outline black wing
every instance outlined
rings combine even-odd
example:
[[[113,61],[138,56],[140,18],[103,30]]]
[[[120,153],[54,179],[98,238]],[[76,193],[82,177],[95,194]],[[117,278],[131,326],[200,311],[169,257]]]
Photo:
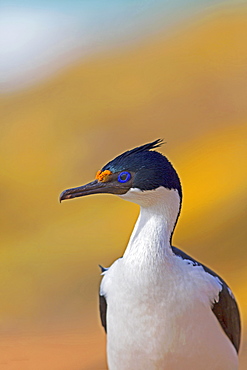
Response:
[[[222,328],[231,341],[235,348],[237,352],[239,352],[241,329],[240,316],[238,307],[236,302],[229,288],[222,278],[213,271],[197,261],[182,251],[175,247],[172,247],[173,253],[178,256],[184,259],[188,259],[197,265],[201,265],[207,273],[219,278],[222,283],[222,289],[219,295],[219,301],[213,304],[212,310],[219,322]]]
[[[107,303],[105,297],[103,295],[99,295],[99,301],[100,315],[102,326],[104,327],[106,334],[107,332],[107,328],[106,317],[107,307]]]
[[[107,332],[106,316],[107,308],[107,303],[105,298],[104,295],[99,294],[99,303],[100,315],[102,326],[104,327],[106,334]],[[107,271],[109,269],[104,267],[100,265],[99,266],[101,270],[101,273],[103,273]]]

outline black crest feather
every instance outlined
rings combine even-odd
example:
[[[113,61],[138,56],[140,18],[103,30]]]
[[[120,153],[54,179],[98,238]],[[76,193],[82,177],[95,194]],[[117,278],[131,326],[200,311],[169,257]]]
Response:
[[[124,168],[121,168],[121,164],[126,164],[126,161],[130,160],[129,159],[129,157],[133,158],[136,154],[139,155],[142,153],[146,153],[152,149],[158,148],[159,147],[164,143],[163,139],[157,139],[154,141],[140,146],[127,151],[121,154],[111,161],[102,168],[102,171],[107,170],[107,169],[112,171],[113,172],[122,170]]]
[[[157,148],[164,144],[164,140],[162,139],[156,139],[155,141],[148,143],[130,150],[125,152],[118,157],[118,158],[122,156],[126,157],[130,155],[146,151]]]

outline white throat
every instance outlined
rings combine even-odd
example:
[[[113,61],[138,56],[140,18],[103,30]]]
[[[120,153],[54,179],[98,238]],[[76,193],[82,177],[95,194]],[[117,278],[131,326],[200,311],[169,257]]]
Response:
[[[180,209],[180,197],[176,189],[167,189],[162,186],[154,190],[144,191],[134,188],[130,189],[127,193],[121,196],[121,198],[134,202],[140,205],[141,207],[140,213],[132,234],[129,241],[127,248],[124,254],[124,259],[129,259],[134,263],[140,265],[145,262],[156,264],[156,262],[163,260],[164,255],[168,256],[172,254],[170,246],[170,240]]]

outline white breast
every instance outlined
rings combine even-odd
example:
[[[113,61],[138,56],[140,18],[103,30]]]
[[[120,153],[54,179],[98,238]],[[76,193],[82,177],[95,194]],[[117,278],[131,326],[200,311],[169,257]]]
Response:
[[[193,267],[188,268],[188,273],[182,276],[174,275],[174,280],[172,281],[171,269],[168,280],[165,273],[156,279],[155,285],[143,283],[134,279],[131,272],[127,270],[123,259],[119,259],[107,272],[102,283],[102,289],[107,291],[107,351],[109,370],[154,369],[164,369],[175,370],[184,369],[233,370],[238,368],[238,363],[236,351],[232,344],[220,326],[210,307],[210,299],[205,300],[205,292],[216,294],[216,300],[220,288],[209,274],[207,284],[197,271],[193,274]],[[148,281],[147,274],[143,280]],[[178,265],[185,262],[181,260]],[[178,261],[179,257],[173,257]],[[201,270],[201,274],[206,274]]]
[[[141,213],[123,258],[116,261],[105,274],[101,286],[101,294],[105,295],[107,302],[107,353],[109,370],[152,370],[156,369],[167,370],[234,370],[238,368],[238,360],[236,350],[222,329],[211,309],[211,304],[216,300],[221,289],[221,283],[211,275],[205,272],[201,266],[194,266],[172,254],[169,244],[169,237],[176,218],[169,210],[174,209],[177,195],[176,191],[163,189],[158,191],[166,201],[142,208]],[[172,222],[169,222],[167,216],[169,212]]]

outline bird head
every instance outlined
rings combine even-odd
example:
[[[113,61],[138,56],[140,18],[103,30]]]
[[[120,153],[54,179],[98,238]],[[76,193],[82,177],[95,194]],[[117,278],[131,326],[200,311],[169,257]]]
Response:
[[[163,140],[159,139],[152,142],[135,148],[125,152],[109,162],[98,171],[95,180],[85,185],[70,189],[65,190],[60,196],[60,201],[93,194],[102,193],[108,193],[126,197],[128,200],[128,196],[133,190],[143,194],[161,187],[171,190],[172,189],[177,190],[181,202],[182,194],[180,180],[174,168],[167,158],[160,153],[152,150],[162,145]],[[129,200],[135,201],[131,196]]]

